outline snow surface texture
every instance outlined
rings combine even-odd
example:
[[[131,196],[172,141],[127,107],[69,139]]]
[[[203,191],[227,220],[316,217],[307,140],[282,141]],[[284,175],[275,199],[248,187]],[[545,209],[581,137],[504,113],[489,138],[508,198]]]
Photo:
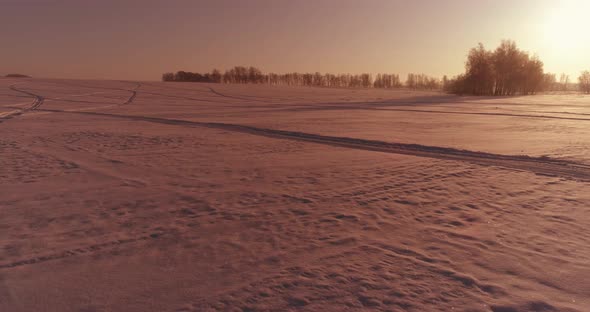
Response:
[[[361,90],[177,83],[22,79],[2,79],[0,85],[0,311],[9,311],[475,311],[589,311],[590,292],[590,97],[566,95],[494,98],[457,97],[439,93],[381,90]]]

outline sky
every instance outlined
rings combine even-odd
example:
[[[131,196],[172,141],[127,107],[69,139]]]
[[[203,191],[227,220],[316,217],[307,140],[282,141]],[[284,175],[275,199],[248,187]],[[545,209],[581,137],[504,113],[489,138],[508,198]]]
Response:
[[[255,66],[266,72],[397,73],[404,76],[408,73],[422,73],[438,77],[455,75],[463,72],[467,51],[481,42],[489,49],[495,48],[503,38],[515,40],[520,48],[540,57],[547,72],[566,73],[575,78],[581,70],[590,69],[590,40],[586,33],[586,14],[590,14],[590,0],[356,0],[160,0],[0,0],[0,74],[21,73],[36,77],[138,80],[159,80],[162,73],[180,70],[202,72],[216,68],[223,71],[236,65]]]

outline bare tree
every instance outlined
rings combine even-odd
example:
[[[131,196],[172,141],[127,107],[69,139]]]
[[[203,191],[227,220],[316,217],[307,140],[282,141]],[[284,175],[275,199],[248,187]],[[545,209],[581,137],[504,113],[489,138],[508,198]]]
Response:
[[[479,43],[477,47],[470,50],[466,65],[466,74],[468,78],[469,85],[465,87],[469,88],[469,93],[476,95],[487,95],[493,93],[494,84],[494,75],[492,59],[493,58],[493,54],[484,48],[483,44]]]
[[[569,75],[562,73],[560,79],[560,80],[561,91],[566,91],[568,90],[569,80]]]
[[[556,91],[557,89],[557,85],[556,76],[555,74],[547,73],[543,75],[542,91]]]
[[[579,87],[581,91],[587,94],[590,94],[590,71],[583,71],[579,77],[578,78],[579,83]]]
[[[371,87],[373,83],[373,80],[371,74],[365,73],[363,74],[362,74],[360,78],[361,78],[361,83],[362,87],[367,88]]]
[[[544,76],[543,69],[543,64],[537,57],[533,57],[525,62],[524,66],[522,69],[520,80],[521,90],[522,94],[528,95],[529,94],[536,94],[540,90],[542,90]]]
[[[219,70],[215,69],[211,72],[210,76],[211,82],[216,83],[220,83],[222,78],[222,76]]]

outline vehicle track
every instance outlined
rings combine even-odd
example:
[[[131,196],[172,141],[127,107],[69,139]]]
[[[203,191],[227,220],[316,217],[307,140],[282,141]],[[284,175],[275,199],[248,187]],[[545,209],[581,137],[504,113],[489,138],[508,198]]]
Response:
[[[162,83],[143,83],[147,86],[149,86],[163,90],[171,90],[190,91],[204,93],[210,93],[210,91],[208,90],[201,90],[192,88],[188,88],[172,87],[170,84],[174,82],[164,82]]]
[[[506,155],[458,149],[446,147],[429,146],[417,144],[398,143],[346,137],[340,137],[300,132],[262,128],[244,125],[212,122],[203,122],[143,116],[125,115],[94,112],[83,112],[43,109],[43,111],[62,113],[79,114],[148,122],[171,125],[194,127],[203,127],[243,133],[273,138],[301,141],[333,146],[355,149],[407,155],[421,157],[467,162],[487,166],[501,167],[531,172],[542,175],[554,176],[583,181],[590,181],[590,165],[545,157],[536,157],[521,155]]]
[[[525,115],[534,114],[556,114],[561,115],[582,116],[590,116],[590,113],[581,113],[562,111],[550,111],[536,110],[516,109],[512,109],[500,106],[492,107],[462,106],[441,105],[431,106],[437,108],[459,109],[462,110],[469,109],[467,110],[490,109],[495,109],[503,111],[507,111],[525,114]],[[381,109],[387,110],[388,108],[386,107]],[[462,114],[466,111],[461,111]],[[480,112],[483,113],[490,113],[488,112]]]
[[[507,113],[481,112],[444,111],[420,109],[384,108],[378,105],[372,106],[373,104],[356,106],[337,106],[341,103],[319,103],[322,104],[335,104],[331,106],[311,106],[304,104],[299,104],[294,103],[290,104],[281,104],[262,106],[257,106],[257,108],[272,108],[270,109],[251,109],[239,111],[233,111],[229,114],[254,113],[294,112],[330,111],[352,110],[369,111],[394,111],[417,113],[443,114],[460,115],[469,115],[500,116],[525,118],[548,119],[586,121],[590,121],[590,118],[558,116],[546,115],[527,114],[525,113],[537,113],[562,114],[572,116],[590,116],[590,114],[585,114],[565,112],[522,111],[520,111],[526,114]],[[243,106],[237,106],[223,106],[229,108],[243,108]],[[446,107],[444,106],[435,106],[438,107]]]
[[[44,97],[27,91],[16,88],[16,84],[14,84],[8,87],[14,91],[22,93],[28,95],[28,97],[34,97],[34,101],[32,102],[31,106],[24,108],[18,108],[13,112],[0,117],[0,122],[21,115],[26,112],[37,109],[42,105],[45,99]]]
[[[216,103],[227,104],[227,102],[225,101],[219,101],[207,99],[201,99],[183,96],[175,95],[165,94],[149,91],[142,90],[141,93],[146,94],[154,95],[163,97],[172,98],[182,99],[187,100],[199,102],[210,103]]]
[[[33,110],[38,108],[42,105],[44,101],[44,97],[40,95],[35,94],[31,92],[23,90],[16,88],[16,83],[15,85],[11,85],[10,88],[11,90],[26,94],[30,96],[35,98],[31,106],[25,109],[24,110],[24,111],[28,111]]]
[[[231,98],[250,101],[261,101],[258,99],[273,100],[273,101],[280,100],[278,101],[287,100],[293,100],[291,99],[280,98],[266,97],[259,96],[241,95],[229,95],[221,93],[214,89],[210,87],[203,87],[208,89],[208,91],[191,88],[185,88],[173,87],[167,84],[165,85],[161,85],[146,83],[146,85],[161,89],[176,90],[186,91],[190,92],[211,93],[215,95],[227,98]]]
[[[248,110],[247,112],[265,113],[278,112],[305,112],[312,111],[353,110],[382,111],[422,113],[439,114],[464,115],[502,116],[511,117],[547,119],[569,120],[582,121],[590,121],[590,118],[543,115],[529,114],[503,113],[487,112],[444,111],[421,109],[391,108],[389,107],[398,105],[391,104],[393,105],[378,103],[358,103],[358,106],[350,105],[338,105],[341,104],[347,104],[345,103],[326,103],[329,104],[333,104],[335,105],[313,106],[285,107],[274,109]],[[547,113],[564,114],[576,116],[585,116],[590,114],[580,114],[576,113],[529,111],[532,113]],[[414,106],[412,102],[408,102],[408,106]],[[235,114],[239,112],[231,112]],[[435,106],[438,107],[445,107],[443,106]]]
[[[550,119],[568,120],[585,121],[590,121],[590,118],[570,117],[553,116],[545,115],[522,114],[504,113],[480,112],[470,112],[448,111],[427,110],[415,109],[409,109],[387,108],[372,108],[372,110],[391,111],[411,112],[420,113],[443,114],[468,115],[477,115],[496,116],[519,117],[527,118]]]
[[[29,111],[38,109],[44,102],[46,98],[40,95],[27,91],[15,88],[16,83],[9,87],[11,90],[25,94],[29,97],[35,97],[34,101],[30,107],[24,109],[20,108],[16,108],[15,112],[2,116],[0,116],[0,122],[11,118],[20,115]],[[80,87],[108,90],[125,91],[131,92],[131,95],[123,103],[117,104],[110,104],[106,106],[96,107],[97,108],[105,108],[115,106],[121,106],[131,104],[135,99],[138,93],[138,89],[143,85],[137,82],[135,88],[131,89],[109,88],[101,87],[85,86],[76,84],[66,83],[60,83],[66,85],[70,85]],[[95,103],[97,102],[81,101],[74,101],[76,102]],[[75,102],[72,100],[62,100],[64,101]],[[47,100],[55,100],[51,98],[47,98]]]
[[[130,104],[134,101],[136,97],[138,92],[137,90],[141,87],[141,83],[137,83],[137,86],[134,88],[130,90],[125,90],[132,93],[130,97],[123,103],[120,105],[126,105]]]
[[[273,97],[256,96],[252,95],[245,95],[241,94],[237,95],[229,95],[221,93],[214,89],[210,87],[209,88],[214,94],[225,97],[244,98],[249,98],[251,102],[252,100],[261,101],[258,99],[262,99],[266,100],[261,102],[263,102],[272,103],[278,101],[287,101],[302,100],[306,100],[302,98],[295,98]],[[315,103],[315,101],[311,101],[311,102]]]
[[[66,258],[68,257],[80,255],[115,247],[126,244],[154,239],[161,237],[165,233],[153,233],[151,234],[133,238],[123,239],[108,241],[83,247],[67,250],[60,252],[12,262],[3,264],[0,264],[0,269],[12,268],[22,266],[35,264],[48,261]]]
[[[259,102],[262,100],[252,99],[254,97],[250,96],[249,95],[250,98],[243,96],[237,96],[229,95],[221,93],[210,87],[208,87],[211,93],[225,98],[229,98],[241,100],[246,101],[255,101]],[[265,100],[264,102],[270,103],[270,102]],[[257,98],[261,98],[263,97],[259,97]]]
[[[119,105],[120,106],[130,104],[134,101],[138,93],[138,89],[142,86],[142,83],[138,82],[131,82],[137,85],[133,88],[131,89],[117,88],[109,87],[91,86],[80,84],[69,82],[58,82],[52,81],[47,83],[70,86],[86,88],[93,89],[110,90],[119,91],[123,91],[130,92],[131,94],[127,100]],[[126,81],[121,81],[124,82],[128,82]]]

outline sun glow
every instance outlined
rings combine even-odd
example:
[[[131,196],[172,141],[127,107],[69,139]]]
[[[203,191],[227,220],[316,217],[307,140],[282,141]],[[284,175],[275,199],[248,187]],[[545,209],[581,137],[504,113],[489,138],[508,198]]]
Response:
[[[531,41],[531,47],[534,52],[538,54],[545,64],[546,71],[558,74],[564,73],[570,75],[570,79],[575,79],[581,71],[590,68],[590,59],[587,58],[590,53],[590,40],[587,33],[588,20],[590,17],[590,0],[563,0],[561,1],[552,1],[541,8],[540,14],[535,14],[534,22],[531,21],[530,25],[534,27],[529,34]]]
[[[580,50],[587,48],[590,44],[590,40],[587,33],[587,22],[590,17],[590,1],[586,0],[573,0],[557,2],[555,7],[548,9],[546,13],[546,20],[542,22],[544,26],[542,35],[545,42],[557,51],[569,53],[576,53]]]

